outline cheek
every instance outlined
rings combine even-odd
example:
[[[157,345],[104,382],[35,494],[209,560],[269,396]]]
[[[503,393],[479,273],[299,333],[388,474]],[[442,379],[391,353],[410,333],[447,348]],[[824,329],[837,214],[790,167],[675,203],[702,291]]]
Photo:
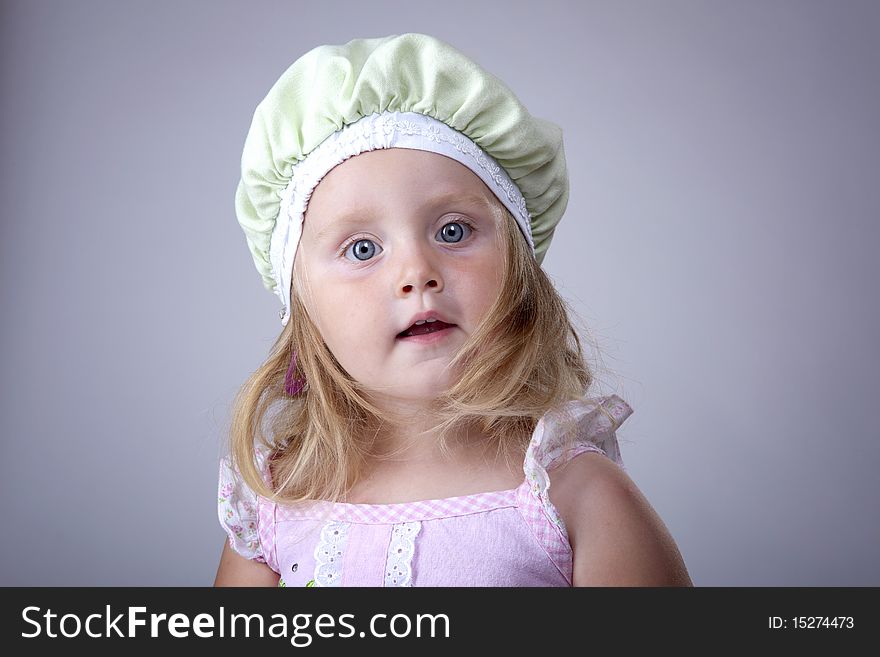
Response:
[[[463,273],[464,289],[467,290],[473,304],[479,308],[481,316],[489,309],[499,295],[502,275],[502,264],[494,253],[493,255],[474,263]]]
[[[297,281],[297,285],[303,289],[305,305],[309,308],[309,314],[328,346],[336,342],[334,336],[339,333],[339,328],[350,311],[350,295],[346,294],[345,286],[334,280],[331,272],[315,262],[305,254],[301,254],[296,262],[296,267],[301,269],[301,280]]]
[[[335,357],[348,369],[379,355],[384,344],[390,343],[396,319],[388,317],[383,310],[384,306],[361,287],[356,289],[339,285],[326,285],[318,305],[319,329],[324,340]]]

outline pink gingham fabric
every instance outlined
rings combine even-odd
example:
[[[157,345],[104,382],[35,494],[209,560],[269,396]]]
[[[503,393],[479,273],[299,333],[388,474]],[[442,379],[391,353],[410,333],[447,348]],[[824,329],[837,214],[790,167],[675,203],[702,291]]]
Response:
[[[256,495],[245,485],[227,457],[221,458],[218,515],[232,548],[245,557],[266,563],[280,575],[279,586],[570,586],[572,582],[572,552],[564,522],[549,498],[550,471],[587,450],[604,454],[624,469],[615,432],[633,410],[617,395],[573,401],[545,414],[535,426],[523,465],[524,481],[514,489],[405,503],[385,504],[317,503],[281,506]],[[268,481],[268,454],[258,450],[258,465]],[[562,440],[574,431],[574,442]]]

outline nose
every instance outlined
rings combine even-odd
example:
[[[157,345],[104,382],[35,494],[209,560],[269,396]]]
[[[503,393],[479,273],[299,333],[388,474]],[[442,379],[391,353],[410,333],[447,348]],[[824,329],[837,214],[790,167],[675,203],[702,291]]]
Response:
[[[401,266],[397,288],[398,296],[405,297],[414,292],[419,293],[426,290],[439,291],[443,290],[443,280],[440,272],[434,261],[424,253],[422,247],[414,245],[404,257],[404,261]]]
[[[439,284],[436,279],[432,278],[425,283],[424,288],[438,288]],[[401,287],[403,293],[407,294],[412,291],[414,287],[419,287],[418,285],[414,286],[410,284],[406,284]]]

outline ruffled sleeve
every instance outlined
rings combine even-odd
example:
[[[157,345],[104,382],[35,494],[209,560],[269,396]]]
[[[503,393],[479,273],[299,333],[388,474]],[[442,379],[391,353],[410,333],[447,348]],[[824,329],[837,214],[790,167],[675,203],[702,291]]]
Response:
[[[534,470],[550,471],[584,451],[593,451],[604,454],[625,470],[619,447],[616,432],[625,419],[633,413],[633,409],[619,396],[613,394],[605,397],[571,401],[549,412],[541,419],[529,446],[525,461]]]
[[[246,558],[266,563],[260,540],[259,527],[258,496],[244,481],[239,472],[233,465],[230,454],[220,460],[218,494],[218,515],[220,523],[227,534],[230,547]],[[264,470],[266,453],[257,449],[257,464],[261,472]]]
[[[550,487],[549,472],[582,453],[591,451],[603,454],[625,469],[620,453],[616,432],[624,420],[633,413],[632,408],[621,398],[614,394],[608,396],[570,401],[544,415],[536,426],[524,460],[524,471],[530,487],[533,503],[556,528],[559,536],[545,537],[553,546],[551,554],[561,562],[564,570],[567,547],[567,534],[563,521],[554,505],[550,501],[548,491]]]

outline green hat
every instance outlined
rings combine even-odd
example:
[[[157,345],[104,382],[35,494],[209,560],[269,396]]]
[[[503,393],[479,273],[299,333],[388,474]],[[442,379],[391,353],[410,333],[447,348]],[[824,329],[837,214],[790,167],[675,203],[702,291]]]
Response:
[[[561,129],[551,122],[532,116],[503,82],[445,42],[425,34],[409,33],[378,38],[354,39],[343,45],[321,45],[305,53],[284,72],[255,110],[241,158],[241,178],[235,194],[236,214],[265,287],[280,297],[282,322],[285,326],[290,316],[290,280],[308,198],[323,176],[342,161],[367,150],[398,147],[433,151],[449,156],[468,166],[483,180],[515,218],[540,265],[567,205],[569,186]]]

